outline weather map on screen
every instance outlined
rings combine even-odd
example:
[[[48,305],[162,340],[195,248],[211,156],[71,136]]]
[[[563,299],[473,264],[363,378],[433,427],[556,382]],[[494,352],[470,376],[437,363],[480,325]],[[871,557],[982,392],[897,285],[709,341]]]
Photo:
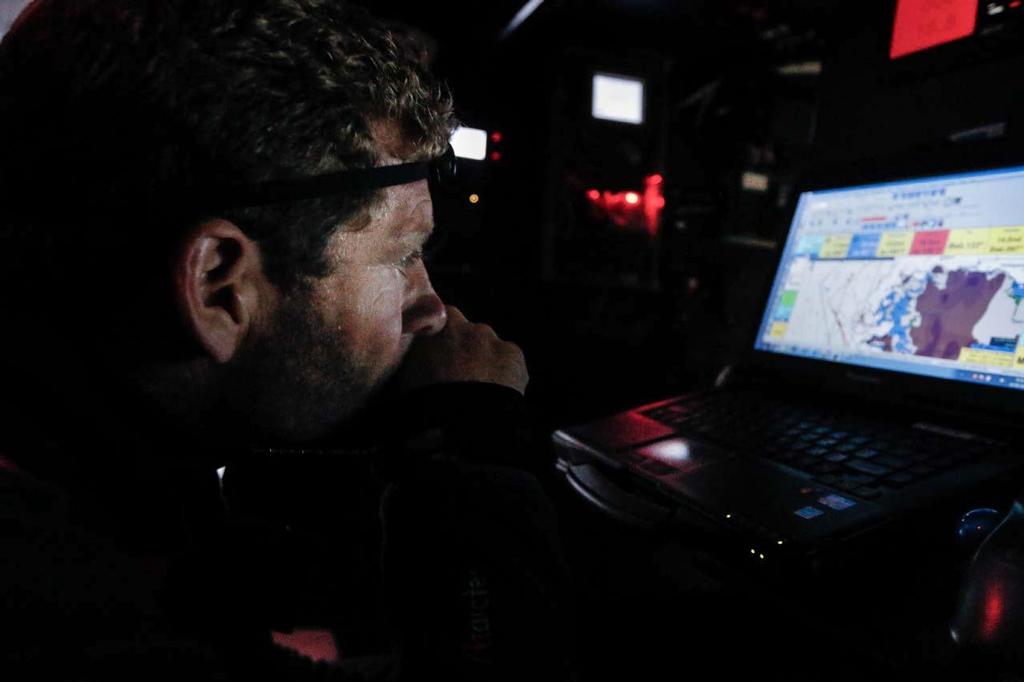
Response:
[[[1024,390],[1024,166],[979,172],[806,193],[801,194],[755,347],[761,350]]]

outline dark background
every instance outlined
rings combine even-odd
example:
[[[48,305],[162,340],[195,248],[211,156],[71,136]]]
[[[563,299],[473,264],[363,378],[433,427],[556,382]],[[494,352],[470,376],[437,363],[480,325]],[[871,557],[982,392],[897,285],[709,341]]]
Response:
[[[1024,146],[1024,9],[980,0],[976,35],[895,61],[888,59],[895,0],[547,0],[515,31],[503,33],[525,0],[364,1],[375,14],[420,29],[438,70],[454,91],[460,117],[467,125],[501,133],[497,160],[463,161],[461,193],[436,198],[439,244],[430,269],[440,295],[524,348],[532,377],[528,394],[543,432],[712,383],[718,372],[747,350],[773,268],[776,243],[798,181],[837,166],[883,170],[922,157],[967,166],[998,148],[1008,158]],[[810,608],[781,596],[779,583],[734,574],[687,543],[615,526],[567,498],[557,500],[570,560],[580,583],[580,638],[588,679],[729,679],[782,671],[783,679],[882,679],[900,669],[899,679],[971,678],[949,668],[947,621],[969,547],[944,555],[948,543],[904,529],[916,541],[917,561],[896,561],[856,585],[828,585],[829,603]],[[293,517],[344,519],[345,503],[366,513],[347,527],[374,528],[374,486],[334,461],[323,476],[310,476],[311,466],[273,472],[275,503]],[[648,85],[647,121],[640,127],[591,119],[589,80],[595,70],[642,77]],[[662,175],[665,204],[654,232],[621,227],[591,210],[586,191],[639,191],[652,174]],[[880,623],[892,624],[894,650],[879,658],[847,634],[878,628]],[[0,34],[25,0],[0,0]],[[742,189],[745,171],[767,177],[765,192]],[[948,563],[950,571],[927,571],[936,561]],[[360,650],[349,634],[345,651]]]

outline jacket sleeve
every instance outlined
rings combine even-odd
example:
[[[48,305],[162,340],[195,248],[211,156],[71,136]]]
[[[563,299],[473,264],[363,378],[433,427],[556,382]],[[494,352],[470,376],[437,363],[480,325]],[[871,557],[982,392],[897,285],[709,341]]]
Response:
[[[533,437],[522,397],[514,390],[494,384],[462,383],[429,387],[409,397],[400,410],[394,447],[389,450],[380,468],[390,482],[382,501],[384,577],[393,619],[401,645],[402,679],[535,680],[572,679],[573,633],[568,572],[560,548],[554,511],[537,477],[551,465]]]

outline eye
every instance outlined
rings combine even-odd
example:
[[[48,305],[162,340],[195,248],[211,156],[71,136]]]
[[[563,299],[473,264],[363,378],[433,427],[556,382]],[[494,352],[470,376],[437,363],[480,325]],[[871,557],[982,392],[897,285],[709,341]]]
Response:
[[[417,262],[421,260],[423,256],[423,249],[418,249],[403,258],[397,264],[399,269],[404,273],[405,270],[411,267]]]

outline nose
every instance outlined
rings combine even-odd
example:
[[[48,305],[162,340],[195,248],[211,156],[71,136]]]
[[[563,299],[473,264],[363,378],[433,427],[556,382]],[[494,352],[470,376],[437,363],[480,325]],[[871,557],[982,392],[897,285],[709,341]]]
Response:
[[[410,291],[407,299],[408,303],[403,311],[403,334],[410,334],[419,336],[436,334],[444,328],[447,322],[446,306],[434,290],[425,268],[421,263],[416,271],[410,278]]]

